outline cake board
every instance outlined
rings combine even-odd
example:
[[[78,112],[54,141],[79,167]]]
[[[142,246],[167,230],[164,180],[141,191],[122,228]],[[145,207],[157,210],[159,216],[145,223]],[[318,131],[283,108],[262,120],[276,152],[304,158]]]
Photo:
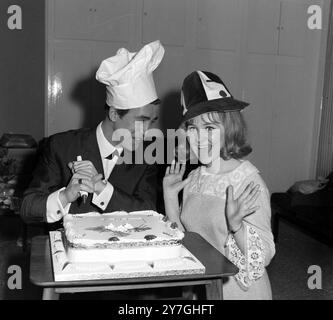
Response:
[[[51,231],[49,234],[54,277],[55,281],[99,280],[100,279],[120,279],[146,277],[159,277],[180,275],[199,274],[205,273],[205,266],[187,249],[181,244],[181,254],[179,258],[169,259],[164,259],[153,261],[138,261],[134,263],[121,262],[112,264],[104,263],[72,263],[68,261],[61,231]]]

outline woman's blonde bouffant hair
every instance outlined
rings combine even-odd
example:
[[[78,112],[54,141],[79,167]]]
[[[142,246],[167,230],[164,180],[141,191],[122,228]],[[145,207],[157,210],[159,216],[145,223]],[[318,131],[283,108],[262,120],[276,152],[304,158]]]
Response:
[[[247,128],[246,123],[240,111],[233,111],[231,112],[213,112],[205,113],[200,116],[204,122],[209,122],[223,125],[224,129],[224,144],[221,148],[221,156],[224,160],[235,159],[241,159],[243,158],[252,152],[252,147],[248,144],[246,136],[247,136]],[[180,126],[186,131],[188,126],[194,124],[194,118],[186,121]],[[186,151],[188,160],[190,157],[190,148],[187,141]]]

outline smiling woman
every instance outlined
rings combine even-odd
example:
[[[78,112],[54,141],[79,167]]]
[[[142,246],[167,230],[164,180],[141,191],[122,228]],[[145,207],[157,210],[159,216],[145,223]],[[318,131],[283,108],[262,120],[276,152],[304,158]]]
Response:
[[[175,162],[167,169],[163,182],[166,213],[170,220],[175,222],[184,230],[198,233],[239,268],[239,272],[233,277],[229,277],[223,288],[226,299],[271,299],[272,295],[268,276],[265,268],[270,262],[275,253],[275,247],[269,219],[271,214],[268,189],[259,174],[259,170],[248,161],[242,158],[252,151],[246,140],[246,126],[240,111],[249,104],[244,102],[234,99],[219,77],[209,72],[195,71],[185,78],[182,89],[183,95],[182,103],[184,108],[183,125],[186,129],[188,141],[192,151],[197,157],[201,165],[190,173],[188,177],[183,180],[185,170],[184,165]],[[179,205],[178,195],[183,189],[183,197],[181,205]]]
[[[226,113],[220,112],[212,112],[200,115],[185,122],[185,127],[188,133],[189,138],[189,142],[193,147],[196,143],[200,149],[207,147],[202,143],[201,138],[209,142],[209,146],[218,149],[220,155],[225,161],[232,157],[236,159],[240,159],[251,153],[252,149],[246,140],[246,125],[243,116],[239,111]],[[194,151],[195,148],[190,147]],[[198,130],[200,133],[198,136]]]
[[[199,116],[187,121],[185,124],[187,131],[187,136],[190,147],[193,152],[198,159],[200,159],[200,162],[207,165],[211,163],[216,158],[220,157],[220,153],[222,145],[224,145],[224,128],[222,124],[217,122],[212,122],[208,120],[209,114],[204,114],[206,115]]]

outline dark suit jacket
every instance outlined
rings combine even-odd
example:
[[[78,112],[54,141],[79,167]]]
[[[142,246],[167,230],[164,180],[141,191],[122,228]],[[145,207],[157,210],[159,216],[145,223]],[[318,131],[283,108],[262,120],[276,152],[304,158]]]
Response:
[[[46,222],[46,204],[48,196],[55,191],[63,187],[67,186],[71,178],[72,174],[68,167],[68,163],[76,160],[77,156],[81,155],[83,160],[90,160],[94,165],[97,171],[103,174],[103,166],[97,142],[96,133],[96,128],[92,129],[87,129],[73,130],[62,133],[56,134],[47,139],[39,158],[38,162],[33,174],[33,178],[28,188],[25,192],[21,209],[21,216],[27,222]],[[156,166],[144,164],[116,164],[108,180],[114,186],[114,192],[105,212],[110,212],[120,210],[130,211],[141,210],[156,209],[157,171]],[[92,203],[92,194],[89,195],[85,205],[80,198],[70,206],[70,213],[81,213],[93,211],[97,211],[102,213],[100,209]]]

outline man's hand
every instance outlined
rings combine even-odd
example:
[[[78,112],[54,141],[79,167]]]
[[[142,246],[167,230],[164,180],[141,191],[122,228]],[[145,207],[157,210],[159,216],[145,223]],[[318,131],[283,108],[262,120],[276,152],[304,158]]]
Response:
[[[93,193],[94,191],[94,185],[90,176],[90,175],[87,174],[83,172],[76,172],[78,173],[74,173],[69,183],[66,188],[62,191],[60,192],[59,197],[63,207],[67,206],[67,204],[71,203],[77,200],[78,197],[80,197],[80,191],[85,191],[89,193]]]
[[[88,160],[84,160],[80,161],[74,161],[69,163],[68,165],[69,167],[72,171],[74,173],[81,171],[83,171],[92,178],[93,177],[97,175],[98,173],[94,166],[92,162]]]
[[[84,161],[75,161],[70,163],[69,166],[73,173],[81,173],[85,174],[89,176],[93,185],[94,192],[98,195],[103,191],[106,185],[106,183],[102,181],[103,175],[98,173],[94,165],[91,161],[87,160],[82,160]]]
[[[102,180],[103,176],[102,174],[97,174],[92,178],[92,182],[94,186],[94,192],[98,195],[103,191],[106,186],[106,182],[105,182]]]

